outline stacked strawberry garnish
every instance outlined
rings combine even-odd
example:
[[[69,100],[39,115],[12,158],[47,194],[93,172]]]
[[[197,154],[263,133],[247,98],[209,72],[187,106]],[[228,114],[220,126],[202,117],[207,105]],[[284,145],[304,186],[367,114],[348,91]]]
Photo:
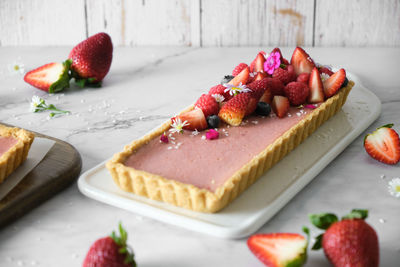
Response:
[[[200,109],[202,113],[196,111],[196,116],[181,114],[173,118],[187,119],[185,129],[195,129],[200,131],[212,127],[204,123],[210,116],[217,116],[227,124],[234,126],[240,125],[245,117],[255,113],[264,116],[272,110],[280,118],[285,118],[292,106],[296,107],[306,104],[317,104],[323,102],[337,93],[339,89],[347,84],[346,73],[343,68],[334,73],[327,67],[318,67],[307,53],[298,46],[294,51],[290,62],[283,57],[279,48],[275,48],[269,55],[262,51],[258,53],[250,65],[243,63],[238,64],[233,70],[231,75],[227,75],[223,78],[222,83],[212,87],[207,94],[203,94],[196,102],[193,109]]]
[[[74,78],[78,86],[82,87],[87,86],[97,87],[101,86],[101,82],[109,71],[112,60],[113,47],[110,36],[105,33],[98,33],[81,42],[73,48],[69,55],[69,57],[64,63],[48,63],[27,73],[24,77],[24,81],[39,89],[51,93],[53,93],[61,91],[69,87],[71,78]]]

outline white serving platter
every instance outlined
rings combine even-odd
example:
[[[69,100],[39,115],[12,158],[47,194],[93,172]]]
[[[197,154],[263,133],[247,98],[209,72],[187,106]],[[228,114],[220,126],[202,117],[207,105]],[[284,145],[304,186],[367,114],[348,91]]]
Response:
[[[379,99],[370,91],[364,87],[356,76],[349,73],[347,75],[355,84],[343,108],[300,145],[261,177],[235,200],[220,212],[212,214],[208,214],[190,211],[161,202],[152,200],[123,191],[115,185],[110,174],[106,168],[104,162],[82,174],[78,181],[78,187],[84,195],[102,202],[166,223],[203,233],[224,238],[239,238],[247,236],[255,232],[270,219],[283,207],[356,138],[373,122],[377,119],[381,111],[381,104]]]

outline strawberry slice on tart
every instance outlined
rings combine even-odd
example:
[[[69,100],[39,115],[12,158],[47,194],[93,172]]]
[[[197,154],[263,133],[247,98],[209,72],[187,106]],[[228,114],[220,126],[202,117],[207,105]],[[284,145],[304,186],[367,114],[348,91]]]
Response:
[[[245,67],[240,73],[231,80],[228,84],[233,84],[231,85],[238,86],[240,84],[247,84],[250,75],[250,71],[249,67]]]
[[[264,72],[261,72],[257,73],[257,74],[254,79],[254,81],[261,80],[269,76]]]
[[[278,267],[301,266],[306,262],[308,241],[304,236],[294,233],[269,233],[267,234],[256,234],[251,236],[247,241],[248,246],[252,253],[262,262],[267,266],[272,267]]]
[[[319,103],[323,102],[325,97],[324,94],[324,89],[320,74],[320,73],[317,68],[313,68],[313,69],[309,78],[308,84],[310,89],[310,93],[308,98],[308,102],[311,103]]]
[[[264,72],[264,63],[266,60],[264,54],[261,52],[259,52],[256,57],[252,62],[250,65],[250,72],[254,73],[255,72]]]
[[[328,98],[334,95],[342,86],[345,81],[346,77],[346,72],[344,69],[340,69],[329,77],[329,78],[323,81],[324,93],[327,98]]]
[[[273,111],[279,118],[281,118],[285,117],[288,112],[290,107],[290,103],[288,98],[284,96],[275,95],[273,98],[271,106]]]
[[[236,95],[231,99],[227,101],[225,105],[223,105],[218,114],[218,115],[223,121],[232,126],[239,126],[248,111],[248,107],[250,102],[251,97],[250,94],[246,93],[241,93]]]
[[[183,129],[190,130],[196,130],[200,131],[208,128],[208,125],[205,117],[203,111],[199,108],[198,108],[193,109],[193,110],[179,114],[171,119],[172,123],[172,127],[174,128],[176,132],[182,132]]]
[[[58,92],[64,90],[65,88],[69,88],[69,82],[71,78],[69,74],[69,69],[72,62],[71,60],[67,60],[62,63],[49,63],[30,71],[26,73],[24,77],[24,81],[35,87],[39,89],[47,92],[52,93]]]
[[[315,66],[315,64],[311,57],[300,47],[296,47],[292,55],[291,61],[290,63],[294,68],[295,73],[298,75],[302,73],[311,73],[312,70]]]

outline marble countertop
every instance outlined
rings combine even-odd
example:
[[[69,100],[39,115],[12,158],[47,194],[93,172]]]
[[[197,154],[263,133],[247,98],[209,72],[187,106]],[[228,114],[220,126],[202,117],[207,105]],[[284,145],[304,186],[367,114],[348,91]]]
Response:
[[[0,51],[0,121],[49,135],[69,142],[82,154],[83,172],[110,157],[124,146],[158,125],[197,99],[199,95],[214,85],[239,62],[252,60],[259,48],[192,48],[170,47],[116,48],[111,69],[101,88],[80,89],[73,87],[59,94],[49,95],[24,83],[22,74],[11,71],[7,68],[15,62],[23,63],[25,71],[49,62],[65,60],[71,47],[2,47]],[[233,240],[221,239],[172,226],[89,199],[79,192],[76,183],[33,210],[20,219],[0,230],[0,266],[80,266],[89,247],[97,238],[108,235],[121,220],[129,233],[129,243],[134,249],[138,266],[263,266],[248,250],[245,239]],[[300,232],[303,225],[309,225],[307,214],[328,211],[342,215],[354,208],[367,208],[371,212],[368,221],[377,231],[380,243],[381,266],[393,266],[400,261],[400,200],[393,197],[387,192],[387,184],[390,179],[400,176],[400,164],[393,166],[384,165],[369,158],[363,149],[362,141],[365,134],[386,123],[394,123],[396,131],[400,131],[400,78],[398,67],[400,60],[400,49],[390,48],[308,48],[308,52],[316,61],[342,67],[360,77],[364,86],[376,94],[382,102],[382,115],[275,216],[261,228],[258,232]],[[48,113],[31,113],[28,108],[32,95],[38,95],[60,108],[71,111],[71,115],[48,119]],[[322,252],[309,252],[308,266],[330,266]],[[284,49],[282,54],[290,55],[293,48]]]

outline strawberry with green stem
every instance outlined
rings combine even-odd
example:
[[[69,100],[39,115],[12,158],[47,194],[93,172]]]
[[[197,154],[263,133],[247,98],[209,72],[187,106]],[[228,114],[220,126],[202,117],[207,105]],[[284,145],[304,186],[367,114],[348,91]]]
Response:
[[[350,214],[346,215],[339,221],[338,217],[334,214],[330,213],[313,214],[309,215],[311,223],[318,228],[326,231],[322,234],[318,235],[312,249],[317,250],[322,247],[326,256],[333,265],[337,267],[359,266],[370,267],[375,267],[379,265],[379,247],[377,234],[373,228],[363,220],[368,217],[368,211],[360,209],[353,209]]]
[[[67,60],[62,63],[49,63],[30,71],[26,73],[24,77],[24,81],[37,88],[41,90],[45,91],[49,93],[55,93],[64,90],[65,88],[69,88],[70,84],[69,82],[71,78],[70,72],[71,60]]]
[[[93,244],[90,248],[85,258],[82,267],[136,267],[136,263],[134,259],[134,254],[131,248],[127,244],[127,233],[124,229],[120,222],[119,227],[119,236],[113,231],[111,235],[97,240]]]
[[[88,38],[77,45],[70,51],[69,57],[72,61],[71,70],[72,75],[75,79],[77,84],[81,87],[87,85],[96,87],[101,86],[101,82],[108,72],[111,66],[113,54],[113,45],[110,37],[107,33],[101,32],[103,33],[98,33]]]

